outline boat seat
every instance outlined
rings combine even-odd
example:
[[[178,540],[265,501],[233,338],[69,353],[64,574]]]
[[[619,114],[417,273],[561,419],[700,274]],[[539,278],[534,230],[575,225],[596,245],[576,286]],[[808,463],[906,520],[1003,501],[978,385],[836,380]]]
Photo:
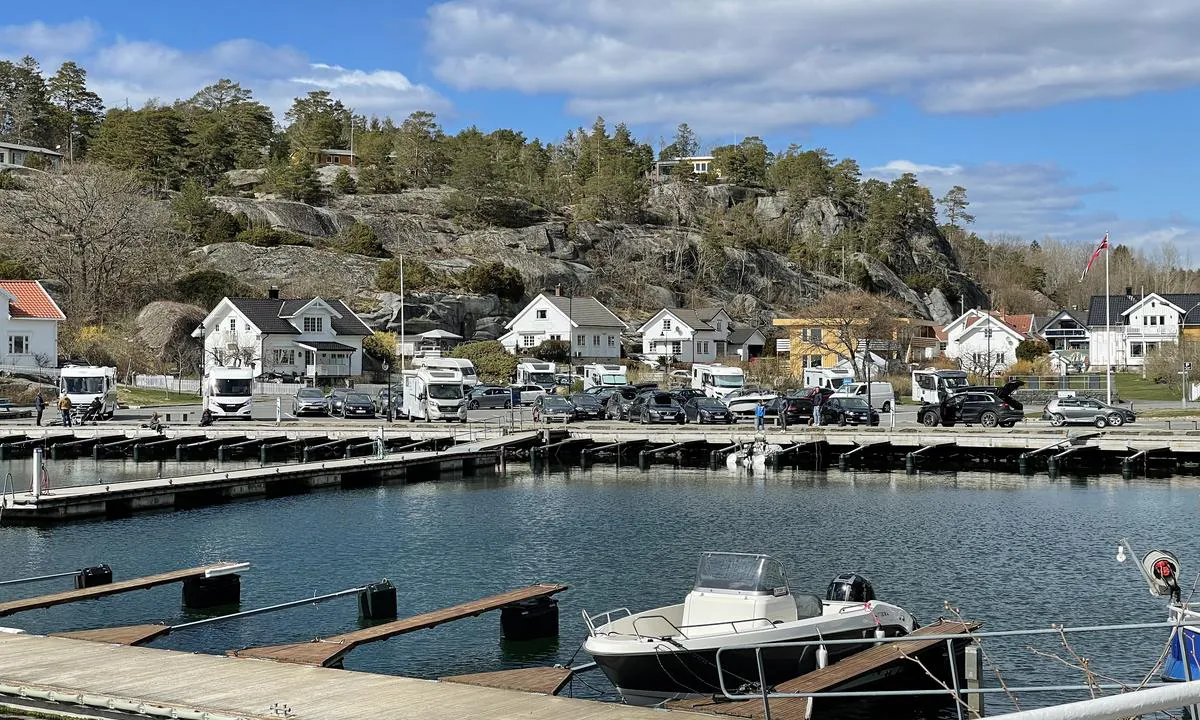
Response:
[[[804,619],[822,616],[823,611],[823,602],[820,597],[814,594],[794,594],[797,611],[797,619]]]

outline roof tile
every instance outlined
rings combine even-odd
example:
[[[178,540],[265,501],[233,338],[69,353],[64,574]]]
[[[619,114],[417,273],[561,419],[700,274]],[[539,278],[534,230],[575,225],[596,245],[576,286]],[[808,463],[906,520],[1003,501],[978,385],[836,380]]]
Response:
[[[0,288],[12,295],[16,299],[9,307],[10,316],[14,318],[65,320],[65,315],[46,291],[40,282],[32,280],[0,280]]]

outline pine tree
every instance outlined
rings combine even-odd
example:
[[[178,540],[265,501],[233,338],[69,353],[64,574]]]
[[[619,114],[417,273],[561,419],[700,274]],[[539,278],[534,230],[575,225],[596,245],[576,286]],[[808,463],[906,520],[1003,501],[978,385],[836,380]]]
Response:
[[[99,96],[87,88],[87,72],[73,61],[67,61],[62,64],[48,83],[48,98],[57,108],[58,122],[58,135],[65,138],[66,155],[69,161],[74,161],[75,157],[85,153],[88,142],[96,131],[102,116],[103,104]]]

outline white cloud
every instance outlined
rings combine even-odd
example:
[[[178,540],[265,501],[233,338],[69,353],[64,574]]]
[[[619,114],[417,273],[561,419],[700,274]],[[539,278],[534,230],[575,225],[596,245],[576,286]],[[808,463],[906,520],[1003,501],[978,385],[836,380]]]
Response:
[[[1087,200],[1091,197],[1117,191],[1115,187],[1105,184],[1080,184],[1073,180],[1070,173],[1055,164],[1022,164],[988,163],[973,165],[933,165],[898,159],[864,171],[867,176],[888,180],[910,171],[938,197],[957,184],[967,188],[970,204],[968,211],[977,217],[971,229],[984,237],[995,234],[1018,235],[1030,241],[1048,236],[1064,240],[1096,242],[1108,231],[1114,242],[1146,249],[1169,241],[1181,247],[1200,251],[1200,223],[1186,218],[1131,218],[1088,208]]]
[[[186,51],[156,42],[103,38],[100,27],[88,21],[57,26],[34,23],[15,33],[0,32],[0,58],[17,57],[27,52],[34,54],[50,69],[70,55],[88,71],[89,86],[101,96],[107,106],[139,106],[152,99],[168,102],[187,97],[222,78],[230,78],[254,92],[255,98],[269,106],[281,119],[295,98],[313,90],[327,90],[358,113],[402,117],[418,109],[445,111],[450,103],[431,87],[411,82],[403,73],[387,69],[363,70],[316,62],[298,50],[284,46],[273,46],[249,39],[231,39],[201,50]],[[5,42],[8,36],[21,38],[21,45]]]
[[[1200,83],[1200,46],[1193,41],[1200,28],[1200,4],[1184,0],[1159,0],[1148,7],[1121,0],[791,0],[584,0],[572,4],[545,0],[448,0],[431,8],[429,44],[440,79],[460,89],[510,89],[528,93],[565,93],[570,110],[615,114],[632,109],[646,121],[676,122],[697,97],[706,100],[702,111],[687,114],[702,131],[736,131],[747,117],[763,121],[761,132],[790,125],[848,122],[870,111],[871,103],[884,96],[902,96],[933,112],[973,112],[1043,106],[1083,98],[1123,96],[1145,91],[1177,88]]]

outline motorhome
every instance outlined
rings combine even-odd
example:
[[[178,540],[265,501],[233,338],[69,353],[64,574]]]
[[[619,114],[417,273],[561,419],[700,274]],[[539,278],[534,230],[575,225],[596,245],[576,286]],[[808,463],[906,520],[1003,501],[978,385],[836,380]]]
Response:
[[[252,415],[253,399],[252,388],[255,372],[251,365],[241,367],[212,367],[208,368],[202,382],[203,408],[209,410],[215,418],[231,418],[250,419]]]
[[[854,372],[848,368],[805,368],[802,377],[804,387],[814,387],[837,391],[843,384],[854,382]]]
[[[830,397],[856,397],[867,401],[869,396],[869,403],[874,409],[886,413],[893,411],[896,398],[894,388],[890,382],[879,382],[873,381],[869,383],[859,382],[843,383]]]
[[[592,364],[582,366],[583,390],[599,387],[619,387],[628,384],[625,367],[617,364]]]
[[[741,368],[716,364],[698,364],[691,367],[691,387],[704,392],[707,396],[720,399],[733,392],[744,387],[745,381],[744,373]]]
[[[403,408],[410,421],[422,420],[429,422],[436,420],[452,422],[467,422],[466,405],[462,374],[456,369],[436,368],[419,368],[403,372],[404,385]]]
[[[479,378],[473,363],[470,359],[433,356],[422,356],[413,358],[412,364],[414,368],[457,370],[462,376],[462,384],[469,388],[479,384]]]
[[[555,374],[557,369],[554,362],[542,361],[531,358],[520,358],[516,371],[516,385],[538,385],[549,391],[553,391],[556,385]]]
[[[914,401],[937,403],[941,401],[946,394],[951,394],[970,385],[967,373],[961,370],[939,370],[931,368],[913,370],[911,383],[912,389],[912,397]]]
[[[59,391],[68,397],[76,413],[83,414],[96,398],[102,402],[100,414],[102,418],[113,418],[117,406],[116,371],[115,367],[87,366],[78,366],[70,365],[60,369]]]

